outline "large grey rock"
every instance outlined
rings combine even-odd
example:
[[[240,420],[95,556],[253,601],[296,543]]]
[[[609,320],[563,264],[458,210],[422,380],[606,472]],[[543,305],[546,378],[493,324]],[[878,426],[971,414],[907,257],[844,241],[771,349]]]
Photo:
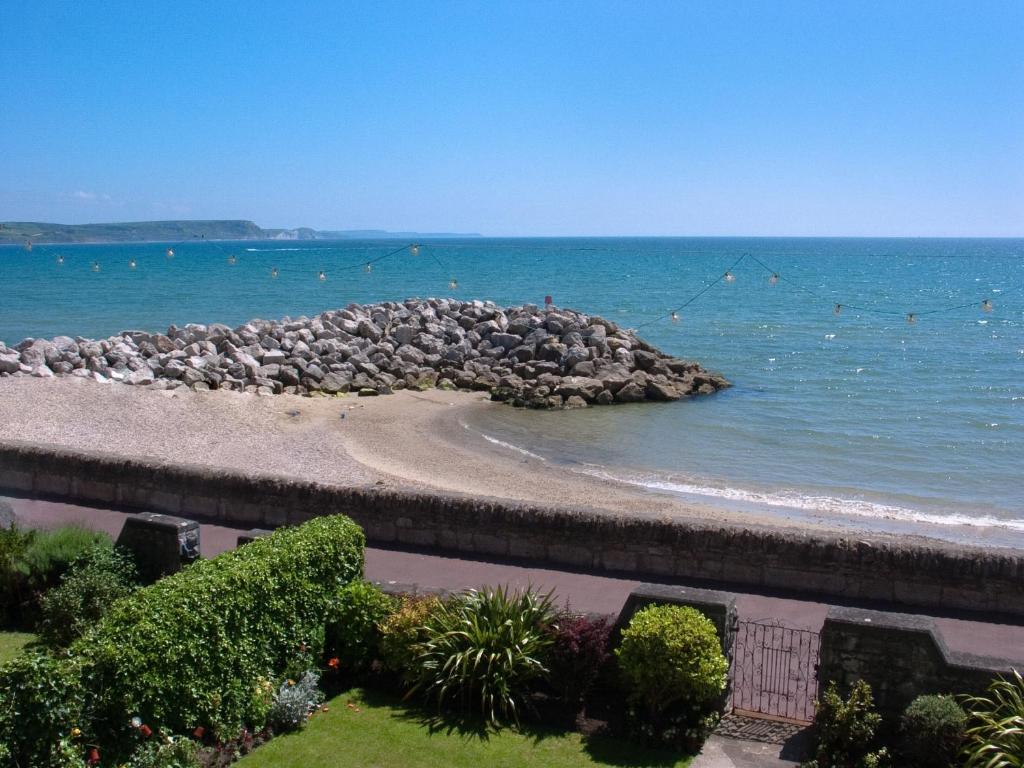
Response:
[[[18,373],[20,366],[20,355],[15,352],[7,352],[9,353],[0,354],[0,373]]]

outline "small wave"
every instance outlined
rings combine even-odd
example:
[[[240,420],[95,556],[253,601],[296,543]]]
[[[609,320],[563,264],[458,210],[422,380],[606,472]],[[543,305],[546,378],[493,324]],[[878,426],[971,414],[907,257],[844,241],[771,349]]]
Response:
[[[476,432],[487,441],[493,444],[543,462],[547,462],[545,458],[528,450],[515,445],[490,436],[482,432],[477,432],[471,429],[466,423],[462,426],[468,431]]]
[[[249,252],[268,252],[291,251],[299,251],[314,250],[307,248],[246,248],[245,250]]]
[[[825,515],[847,515],[860,517],[879,518],[903,522],[922,523],[945,526],[994,527],[1024,532],[1024,519],[1002,519],[990,516],[970,516],[962,514],[939,515],[922,512],[908,508],[861,500],[825,496],[805,495],[793,492],[768,493],[728,487],[717,487],[684,482],[676,482],[654,477],[621,477],[599,469],[579,469],[581,473],[604,479],[636,486],[680,494],[710,497],[744,503],[786,508]]]

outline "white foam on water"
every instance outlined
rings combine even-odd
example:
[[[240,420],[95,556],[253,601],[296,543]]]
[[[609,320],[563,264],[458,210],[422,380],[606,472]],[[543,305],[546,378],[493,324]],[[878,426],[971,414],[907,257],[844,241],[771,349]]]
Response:
[[[490,443],[543,462],[547,462],[545,458],[528,450],[515,445],[493,437],[481,432],[471,429],[467,424],[463,424],[464,429],[476,433]]]
[[[990,516],[971,516],[955,513],[947,515],[928,513],[903,507],[857,499],[849,499],[819,495],[810,495],[789,491],[770,493],[730,487],[722,487],[670,480],[654,476],[619,476],[598,468],[586,468],[577,471],[598,478],[650,489],[692,496],[702,496],[742,503],[786,508],[824,515],[842,515],[885,519],[902,522],[923,523],[935,525],[998,528],[1024,532],[1024,519],[1002,519]]]
[[[249,252],[268,252],[291,251],[298,251],[313,250],[315,249],[303,248],[246,248],[245,250]]]

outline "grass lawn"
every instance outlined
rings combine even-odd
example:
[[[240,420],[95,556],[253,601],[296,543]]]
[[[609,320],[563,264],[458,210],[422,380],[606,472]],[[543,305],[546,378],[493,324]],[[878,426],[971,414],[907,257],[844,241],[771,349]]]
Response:
[[[5,631],[0,631],[0,664],[5,663],[20,654],[25,646],[36,639],[35,634]]]
[[[577,733],[534,731],[524,734],[508,729],[488,734],[430,723],[419,710],[407,708],[394,696],[355,689],[328,701],[329,711],[317,713],[302,731],[277,737],[238,762],[239,768],[421,768],[476,768],[481,765],[490,768],[573,768],[598,765],[632,767],[685,768],[691,757],[667,752],[649,750],[617,740],[599,737],[585,739]]]

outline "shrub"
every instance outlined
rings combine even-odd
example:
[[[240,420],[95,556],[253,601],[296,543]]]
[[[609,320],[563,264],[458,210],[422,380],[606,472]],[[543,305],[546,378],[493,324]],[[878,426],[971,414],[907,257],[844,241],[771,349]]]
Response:
[[[89,659],[88,689],[96,692],[96,715],[107,736],[114,736],[127,718],[136,715],[168,732],[190,732],[199,725],[219,735],[235,735],[245,724],[258,725],[266,714],[265,681],[280,674],[295,656],[304,652],[322,654],[325,616],[331,600],[341,586],[362,575],[364,535],[351,520],[338,516],[315,519],[299,527],[283,529],[234,551],[192,565],[114,604],[97,628],[75,643],[71,650]]]
[[[72,564],[97,546],[110,546],[113,542],[108,534],[76,526],[65,526],[49,530],[39,530],[32,535],[22,559],[24,567],[33,579],[33,586],[44,588],[55,585]]]
[[[440,602],[436,596],[404,596],[399,599],[398,608],[382,621],[380,628],[381,634],[379,648],[381,662],[385,670],[404,677],[408,677],[415,661],[415,646],[426,638],[424,627],[429,617],[438,609]]]
[[[622,634],[621,644],[616,653],[620,671],[629,689],[630,698],[645,709],[648,718],[656,723],[667,709],[679,701],[701,706],[714,700],[723,693],[727,685],[728,663],[723,654],[714,624],[696,609],[687,606],[651,605],[638,611]]]
[[[301,728],[324,698],[318,687],[319,676],[314,671],[307,671],[297,682],[290,679],[282,683],[270,708],[267,719],[268,723],[275,731],[283,732]]]
[[[43,641],[52,647],[65,647],[98,621],[115,601],[130,594],[135,588],[135,566],[130,556],[107,543],[96,546],[77,559],[63,576],[60,584],[44,594],[40,601],[40,621],[36,629]]]
[[[88,725],[83,719],[85,694],[81,681],[81,670],[77,659],[43,653],[24,653],[0,668],[0,752],[6,751],[10,764],[20,766],[50,765],[59,754],[68,751],[72,728],[86,729]]]
[[[374,585],[363,581],[354,581],[342,588],[330,607],[326,632],[326,654],[337,659],[342,668],[355,672],[362,672],[379,656],[381,633],[380,627],[395,610],[398,600],[385,594]]]
[[[551,629],[552,645],[547,655],[551,684],[564,703],[575,710],[594,684],[610,656],[610,639],[611,627],[606,617],[593,618],[566,612],[559,614]]]
[[[924,695],[916,698],[903,713],[900,724],[901,752],[910,765],[919,768],[944,768],[953,766],[962,743],[966,724],[966,714],[952,696]]]
[[[1018,768],[1024,765],[1024,678],[1014,669],[1011,679],[996,679],[989,687],[987,696],[965,697],[963,701],[968,709],[969,718],[964,749],[965,768]]]
[[[0,607],[2,611],[0,618],[5,624],[9,624],[16,616],[15,608],[20,601],[24,575],[20,566],[31,539],[31,532],[22,531],[13,523],[6,527],[0,528]]]
[[[815,760],[804,765],[810,768],[872,768],[884,764],[888,754],[884,748],[874,752],[877,730],[883,719],[875,710],[870,686],[864,680],[857,680],[847,700],[842,700],[835,683],[831,682],[820,700],[816,702],[816,717],[815,722],[817,737]]]
[[[528,590],[521,593],[511,593],[505,588],[474,591],[436,604],[423,627],[424,639],[413,646],[412,676],[415,681],[412,690],[421,692],[440,706],[452,704],[469,711],[476,710],[493,726],[510,719],[517,722],[533,683],[548,673],[541,660],[552,643],[548,625],[555,619],[551,593],[541,595]]]
[[[70,526],[49,530],[34,530],[22,531],[12,525],[0,534],[0,585],[4,592],[0,598],[6,623],[29,627],[33,626],[39,596],[59,583],[61,578],[71,565],[96,547],[113,545],[107,534],[75,526]]]

